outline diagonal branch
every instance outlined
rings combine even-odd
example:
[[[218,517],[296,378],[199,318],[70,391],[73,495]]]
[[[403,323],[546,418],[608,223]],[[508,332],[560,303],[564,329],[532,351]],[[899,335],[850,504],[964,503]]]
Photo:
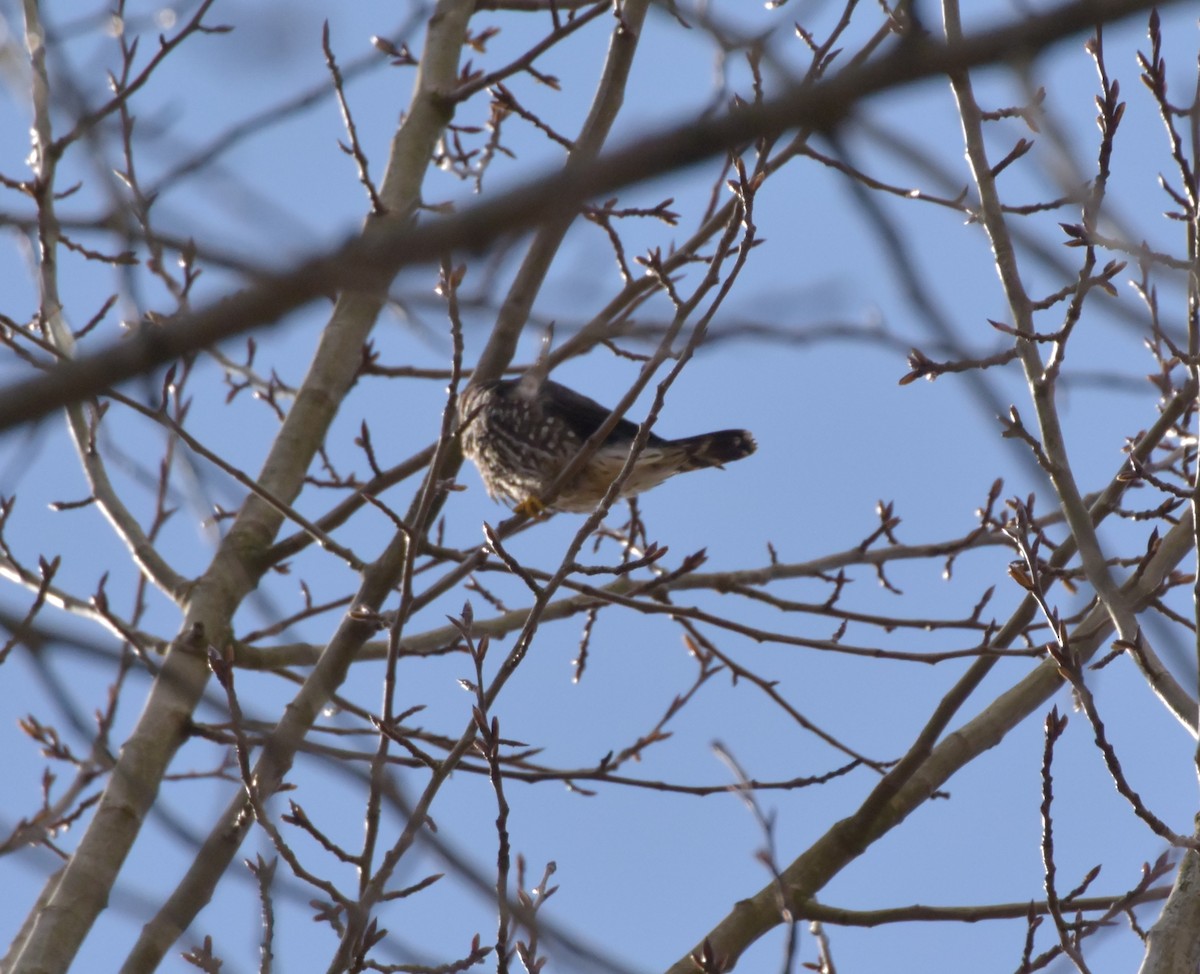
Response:
[[[717,118],[698,118],[662,134],[645,137],[590,164],[538,176],[513,191],[416,229],[397,223],[378,225],[341,247],[308,260],[289,271],[267,276],[253,287],[179,319],[167,330],[145,328],[99,353],[60,366],[48,375],[17,383],[0,392],[0,431],[162,365],[176,357],[264,325],[277,324],[290,312],[335,290],[377,287],[402,267],[433,262],[440,254],[459,248],[479,249],[500,237],[548,221],[591,197],[704,160],[762,136],[771,137],[798,126],[833,129],[866,97],[954,71],[1010,60],[1018,50],[1028,57],[1101,22],[1114,22],[1153,6],[1153,0],[1074,0],[1045,13],[1027,16],[951,45],[916,36],[872,62],[843,71],[828,81],[794,87],[776,97]]]

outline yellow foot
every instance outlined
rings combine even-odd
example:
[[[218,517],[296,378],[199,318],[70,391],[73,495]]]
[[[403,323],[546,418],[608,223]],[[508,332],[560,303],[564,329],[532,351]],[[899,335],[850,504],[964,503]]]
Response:
[[[531,495],[515,506],[514,513],[528,517],[532,519],[543,519],[549,516],[548,510],[542,502],[535,496]]]

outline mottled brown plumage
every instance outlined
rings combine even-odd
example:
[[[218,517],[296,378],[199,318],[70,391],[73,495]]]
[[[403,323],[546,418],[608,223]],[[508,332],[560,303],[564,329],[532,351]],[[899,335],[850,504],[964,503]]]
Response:
[[[530,514],[545,508],[541,495],[587,440],[610,416],[611,411],[585,396],[549,379],[523,378],[468,385],[459,400],[463,453],[476,464],[490,496]],[[620,494],[630,497],[652,488],[674,474],[709,467],[719,467],[752,454],[756,448],[753,436],[746,430],[724,430],[671,441],[651,434]],[[573,512],[592,511],[624,466],[638,426],[622,418],[590,459],[582,472],[549,502],[549,509]]]

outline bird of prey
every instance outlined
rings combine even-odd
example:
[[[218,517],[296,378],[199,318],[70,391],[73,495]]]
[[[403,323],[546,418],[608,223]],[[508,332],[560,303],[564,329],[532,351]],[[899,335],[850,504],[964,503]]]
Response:
[[[546,503],[542,503],[545,491],[588,439],[612,415],[610,409],[552,380],[528,375],[522,378],[468,384],[460,397],[459,410],[462,452],[476,464],[490,496],[525,514],[536,515],[545,511],[590,512],[598,504],[625,464],[639,426],[622,417],[577,475]],[[753,436],[746,430],[723,430],[672,440],[651,433],[620,493],[624,497],[635,496],[678,473],[723,465],[747,457],[757,449]]]

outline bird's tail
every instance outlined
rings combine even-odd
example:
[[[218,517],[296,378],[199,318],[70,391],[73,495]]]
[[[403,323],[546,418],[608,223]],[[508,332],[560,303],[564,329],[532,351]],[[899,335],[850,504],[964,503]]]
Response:
[[[720,467],[727,463],[742,459],[755,452],[757,444],[752,434],[745,430],[721,430],[673,441],[673,445],[684,448],[687,456],[687,464],[683,469],[690,470],[711,467]]]

